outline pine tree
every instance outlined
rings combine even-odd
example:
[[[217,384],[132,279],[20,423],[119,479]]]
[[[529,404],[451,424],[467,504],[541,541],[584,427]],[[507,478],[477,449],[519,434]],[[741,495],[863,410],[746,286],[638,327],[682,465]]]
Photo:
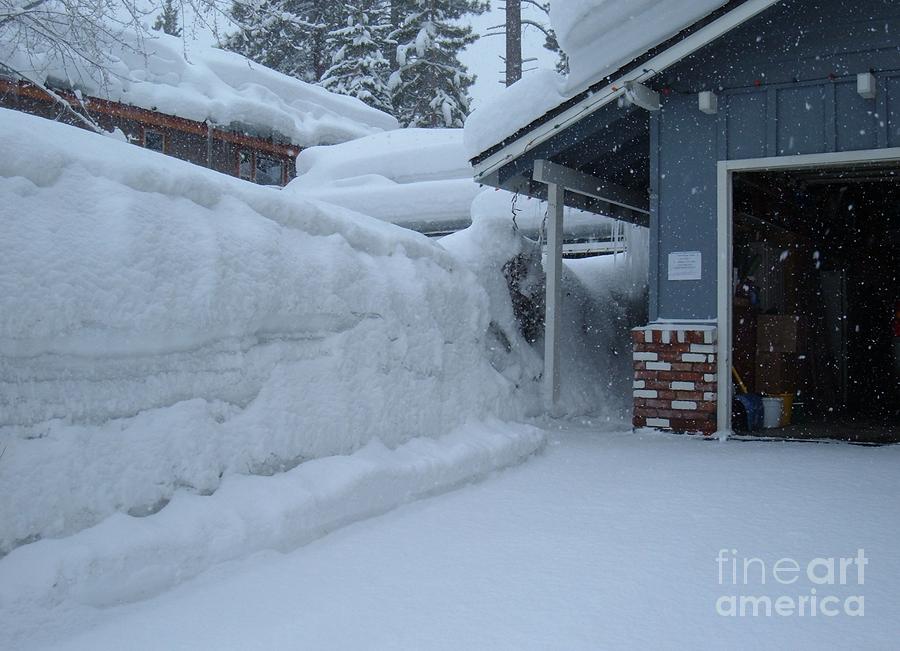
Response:
[[[241,54],[256,62],[302,80],[314,83],[321,80],[331,63],[331,54],[327,49],[327,34],[344,24],[343,4],[321,0],[234,0],[231,16],[240,27],[239,31],[226,39],[223,47]]]
[[[183,31],[179,26],[179,11],[175,6],[173,0],[165,0],[162,13],[158,15],[153,25],[153,29],[157,31],[162,31],[166,34],[173,36],[180,37]]]
[[[388,42],[388,35],[391,30],[388,4],[383,0],[357,0],[344,5],[346,16],[346,26],[331,32],[326,39],[327,49],[332,52],[332,65],[325,73],[321,83],[326,88],[335,92],[356,97],[373,107],[391,113],[393,109],[388,82],[390,71],[389,64],[383,53]]]
[[[566,76],[569,71],[568,57],[560,46],[555,32],[550,25],[549,17],[550,3],[537,0],[505,0],[506,20],[501,24],[489,27],[485,36],[504,36],[506,40],[505,73],[505,82],[507,86],[520,79],[523,71],[522,47],[522,34],[529,29],[537,29],[544,37],[543,47],[557,55],[555,66],[556,72]]]
[[[398,24],[390,37],[396,44],[396,70],[391,74],[390,84],[395,115],[402,125],[420,127],[462,127],[469,110],[469,90],[475,78],[459,60],[459,53],[478,38],[470,27],[459,22],[467,14],[484,12],[489,4],[480,0],[394,0],[393,15]]]

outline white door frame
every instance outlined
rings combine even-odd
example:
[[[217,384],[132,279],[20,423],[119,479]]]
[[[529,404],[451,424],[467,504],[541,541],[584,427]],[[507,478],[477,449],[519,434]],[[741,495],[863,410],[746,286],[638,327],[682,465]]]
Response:
[[[720,161],[717,165],[717,360],[717,430],[720,438],[726,438],[731,432],[732,404],[732,383],[731,379],[733,330],[732,325],[733,294],[732,288],[733,246],[733,177],[735,173],[754,171],[787,171],[826,167],[840,167],[881,164],[887,162],[900,162],[900,147],[855,151]]]

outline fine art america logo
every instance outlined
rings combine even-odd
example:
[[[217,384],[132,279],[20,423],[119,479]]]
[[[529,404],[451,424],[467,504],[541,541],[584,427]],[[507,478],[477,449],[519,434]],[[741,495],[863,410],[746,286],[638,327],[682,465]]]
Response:
[[[773,560],[739,555],[737,549],[720,549],[716,558],[719,585],[724,587],[725,593],[716,599],[716,613],[726,617],[831,617],[840,616],[863,617],[865,609],[862,587],[865,582],[865,566],[869,563],[863,549],[858,549],[853,557],[819,557],[806,561],[788,558]]]

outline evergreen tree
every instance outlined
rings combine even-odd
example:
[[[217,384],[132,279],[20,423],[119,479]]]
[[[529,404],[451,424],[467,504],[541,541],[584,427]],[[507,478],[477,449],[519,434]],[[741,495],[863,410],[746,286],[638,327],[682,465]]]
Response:
[[[383,53],[391,30],[388,4],[383,0],[357,0],[351,4],[345,4],[346,26],[332,31],[326,39],[327,49],[332,52],[332,65],[325,73],[321,83],[326,88],[335,92],[356,97],[373,107],[391,113],[393,109],[390,92],[387,84],[390,71],[389,64]]]
[[[392,15],[397,24],[390,38],[396,42],[396,68],[390,80],[394,113],[402,125],[420,127],[462,127],[469,110],[469,90],[475,78],[459,60],[459,52],[478,38],[470,27],[459,22],[467,14],[484,12],[489,4],[480,0],[394,0]]]
[[[169,35],[180,37],[183,31],[179,26],[179,11],[175,6],[173,0],[165,0],[162,13],[158,15],[153,25],[153,29],[157,31],[162,31]]]
[[[225,48],[239,53],[261,64],[302,80],[314,83],[320,81],[331,64],[331,54],[327,49],[327,34],[343,25],[344,13],[342,4],[323,0],[235,0],[232,7],[232,17],[240,27],[239,31],[228,38],[224,44]]]

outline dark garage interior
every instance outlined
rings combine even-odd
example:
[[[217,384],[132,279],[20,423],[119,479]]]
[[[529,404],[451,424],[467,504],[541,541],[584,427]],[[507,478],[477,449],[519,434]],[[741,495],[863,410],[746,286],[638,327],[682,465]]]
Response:
[[[900,297],[898,252],[900,243],[900,163],[891,163],[850,168],[740,173],[734,177],[733,352],[735,384],[734,427],[738,431],[777,437],[808,439],[838,439],[864,443],[900,442]],[[771,408],[767,422],[760,423],[765,404]],[[773,414],[779,399],[781,412],[776,425]]]

